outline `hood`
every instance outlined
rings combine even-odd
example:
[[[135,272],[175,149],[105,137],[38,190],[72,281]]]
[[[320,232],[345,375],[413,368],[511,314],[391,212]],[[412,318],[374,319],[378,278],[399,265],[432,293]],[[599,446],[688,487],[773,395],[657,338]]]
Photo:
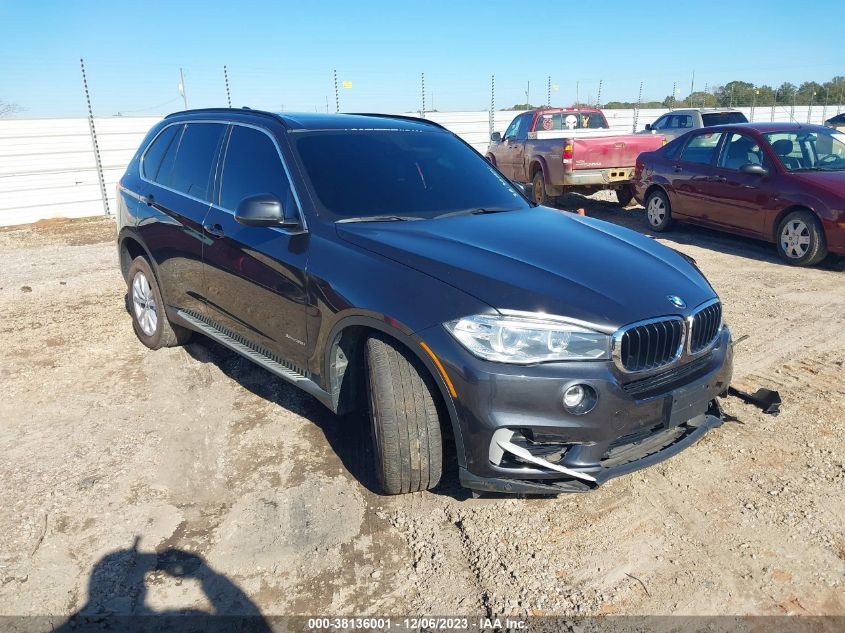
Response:
[[[815,171],[813,172],[795,172],[790,175],[795,179],[807,185],[817,187],[841,199],[845,200],[845,171]]]
[[[335,224],[341,239],[423,272],[463,291],[497,309],[548,313],[588,321],[612,329],[628,323],[666,315],[689,314],[692,308],[714,297],[715,293],[696,267],[680,254],[636,232],[605,222],[543,207],[528,210],[407,222],[354,223]],[[678,309],[666,298],[676,294],[686,302],[686,309]]]

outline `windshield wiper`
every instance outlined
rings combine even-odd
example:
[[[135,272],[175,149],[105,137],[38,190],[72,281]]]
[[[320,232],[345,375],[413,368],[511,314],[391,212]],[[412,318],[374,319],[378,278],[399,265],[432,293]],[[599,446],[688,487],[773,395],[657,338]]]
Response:
[[[372,216],[361,216],[344,218],[336,221],[338,223],[376,222],[405,221],[421,220],[423,218],[411,216],[387,215],[374,215]]]
[[[469,209],[465,209],[449,212],[434,216],[435,219],[466,215],[479,215],[513,211],[517,211],[521,209],[505,208],[471,208]]]

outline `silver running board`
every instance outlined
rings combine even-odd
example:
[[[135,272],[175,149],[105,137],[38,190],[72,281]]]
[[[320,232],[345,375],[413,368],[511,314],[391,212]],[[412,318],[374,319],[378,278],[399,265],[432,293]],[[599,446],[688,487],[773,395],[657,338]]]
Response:
[[[236,340],[224,332],[182,310],[177,310],[180,319],[184,319],[195,329],[248,359],[279,376],[314,395],[310,386],[322,391],[311,379],[279,363],[259,352]]]

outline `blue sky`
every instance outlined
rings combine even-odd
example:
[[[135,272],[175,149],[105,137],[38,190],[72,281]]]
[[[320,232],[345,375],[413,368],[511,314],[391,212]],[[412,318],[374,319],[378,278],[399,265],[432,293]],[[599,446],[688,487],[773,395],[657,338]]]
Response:
[[[490,74],[496,74],[496,108],[524,101],[528,81],[532,103],[545,103],[548,75],[559,88],[551,100],[563,106],[575,100],[577,83],[581,99],[595,98],[599,80],[603,79],[602,100],[635,100],[640,81],[645,81],[644,99],[661,99],[670,93],[675,80],[685,95],[695,70],[697,89],[735,79],[774,84],[845,75],[845,41],[834,3],[769,0],[763,2],[681,1],[527,2],[436,0],[425,2],[310,1],[286,2],[143,1],[139,2],[0,0],[0,99],[25,107],[20,117],[76,116],[85,114],[78,59],[85,58],[95,114],[159,114],[183,108],[178,92],[179,68],[184,68],[189,107],[226,105],[222,66],[228,65],[233,104],[276,110],[326,110],[334,111],[333,69],[353,87],[340,90],[341,110],[407,111],[420,108],[420,72],[425,72],[427,107],[442,110],[481,110],[490,106]]]

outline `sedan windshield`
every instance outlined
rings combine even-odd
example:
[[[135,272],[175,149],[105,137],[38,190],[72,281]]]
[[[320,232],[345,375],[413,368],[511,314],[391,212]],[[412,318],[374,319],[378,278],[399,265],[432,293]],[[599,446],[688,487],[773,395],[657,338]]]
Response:
[[[813,131],[801,130],[765,133],[764,136],[771,146],[784,168],[791,172],[804,171],[845,171],[845,133],[824,129],[814,129]]]
[[[402,219],[429,218],[466,210],[517,210],[531,207],[525,198],[480,155],[449,133],[438,131],[368,129],[364,130],[332,130],[292,132],[298,154],[317,201],[318,212],[334,220],[353,218],[358,221],[388,217]]]

